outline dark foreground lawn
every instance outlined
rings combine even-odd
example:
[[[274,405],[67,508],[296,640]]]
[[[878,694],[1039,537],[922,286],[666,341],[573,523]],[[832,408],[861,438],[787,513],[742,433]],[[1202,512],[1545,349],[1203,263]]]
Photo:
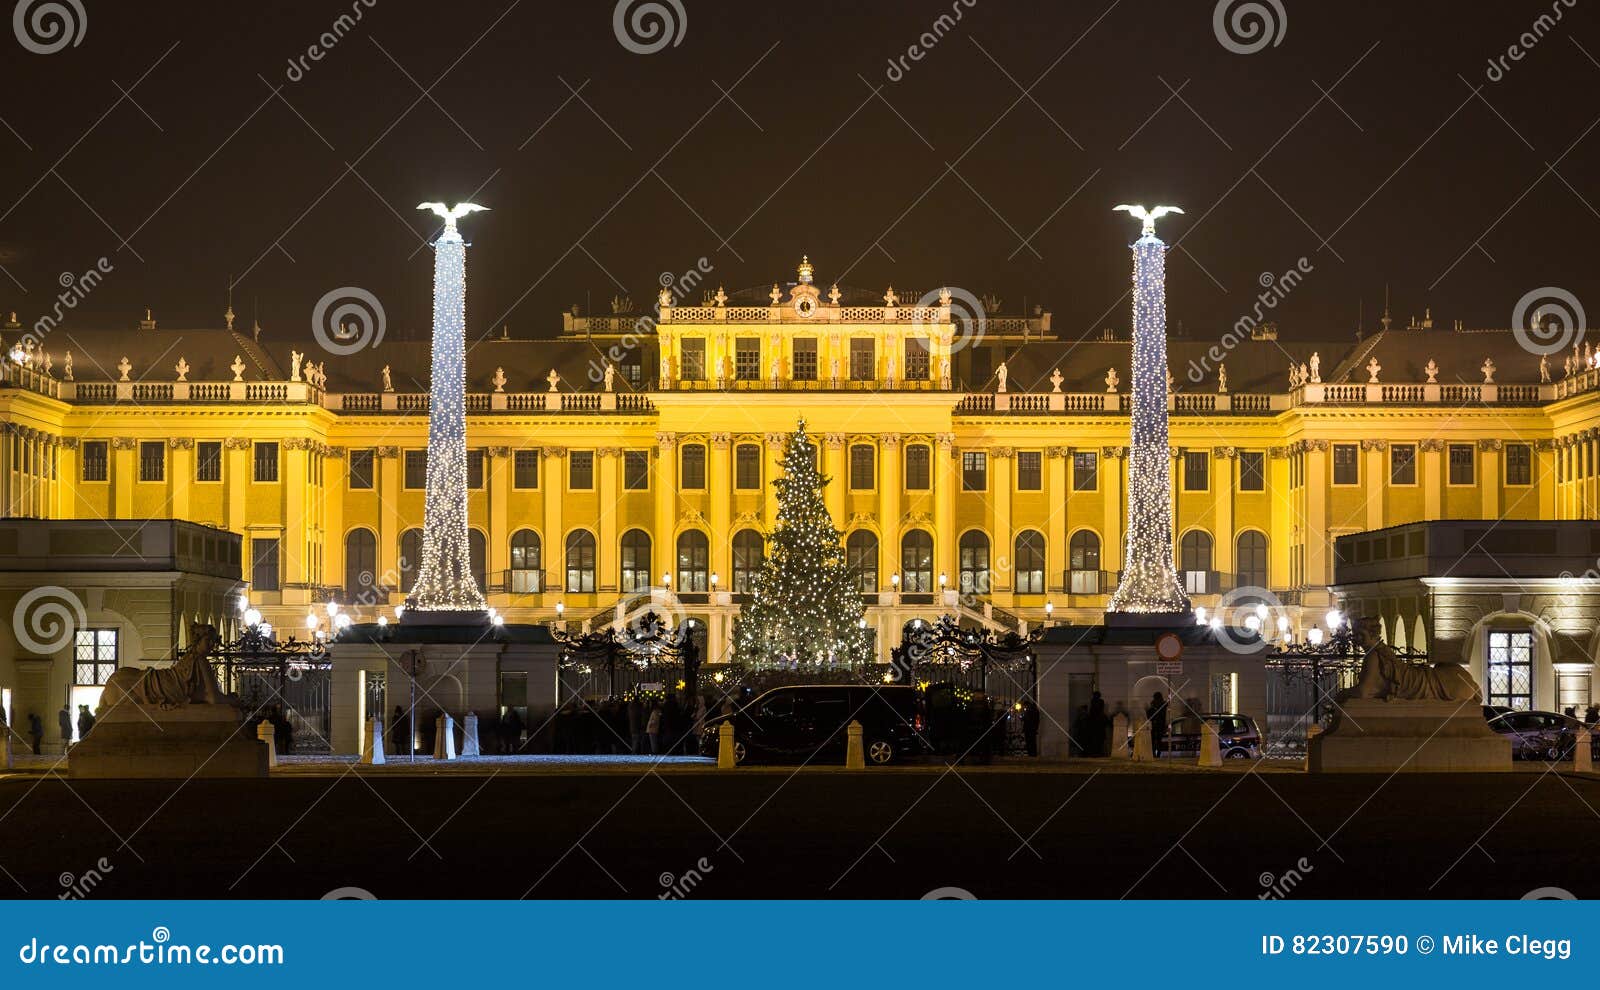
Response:
[[[379,898],[651,898],[667,893],[730,898],[917,898],[939,888],[960,888],[980,898],[1256,897],[1270,891],[1320,898],[1520,897],[1534,888],[1561,887],[1580,897],[1600,896],[1600,781],[1563,774],[1314,778],[1292,773],[1100,773],[1034,770],[1027,772],[650,773],[410,777],[286,776],[259,782],[193,781],[175,791],[172,782],[0,779],[0,891],[12,897],[55,897],[101,874],[89,896],[112,898],[317,898],[337,888],[358,887]]]

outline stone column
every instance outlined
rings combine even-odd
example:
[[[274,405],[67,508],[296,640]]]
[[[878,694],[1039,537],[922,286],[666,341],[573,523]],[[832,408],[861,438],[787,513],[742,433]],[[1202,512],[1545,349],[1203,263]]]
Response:
[[[491,585],[498,580],[504,582],[506,592],[511,591],[507,574],[510,568],[510,541],[511,529],[508,511],[512,477],[511,448],[507,446],[490,446],[485,452],[485,466],[489,524],[487,562]]]
[[[1554,441],[1549,439],[1534,440],[1534,482],[1537,487],[1538,509],[1538,517],[1543,519],[1566,518],[1557,514],[1555,459],[1559,453],[1556,449]]]
[[[1292,534],[1299,524],[1292,499],[1288,497],[1269,497],[1268,501],[1271,527],[1268,543],[1268,586],[1272,588],[1288,587],[1291,583],[1291,566]],[[1290,492],[1291,456],[1287,447],[1278,446],[1268,448],[1266,466],[1269,473],[1267,481],[1269,492]]]
[[[1213,590],[1221,592],[1233,585],[1237,571],[1235,556],[1236,540],[1234,513],[1234,495],[1236,479],[1237,447],[1223,446],[1212,449],[1213,461],[1211,479],[1214,498],[1214,547],[1213,566],[1220,576],[1222,586]]]
[[[1101,569],[1114,574],[1123,567],[1123,523],[1122,514],[1125,507],[1123,492],[1126,463],[1126,448],[1118,446],[1102,447],[1099,473],[1103,491],[1103,519],[1101,531]],[[1101,591],[1109,593],[1110,587],[1103,587]]]
[[[993,508],[993,526],[990,587],[991,592],[1010,592],[1014,587],[1014,547],[1011,518],[1014,456],[1014,449],[1007,446],[997,446],[990,449],[991,496]],[[1006,563],[1003,568],[996,566],[1002,562]]]
[[[223,441],[224,452],[223,479],[225,491],[225,525],[233,532],[244,533],[249,521],[246,515],[247,495],[251,481],[251,467],[250,458],[251,442],[248,437],[230,437]],[[245,564],[246,576],[250,573],[248,560]]]
[[[782,474],[781,460],[787,435],[780,433],[766,433],[764,437],[764,515],[766,527],[769,531],[775,527],[777,520],[777,500],[776,489],[773,481]]]
[[[731,506],[733,478],[730,463],[731,434],[725,432],[713,432],[708,439],[709,449],[707,487],[709,496],[710,560],[710,572],[718,574],[720,582],[731,582],[730,556],[731,550]]]
[[[1503,441],[1499,439],[1479,439],[1477,443],[1478,455],[1478,485],[1481,497],[1481,519],[1499,519],[1501,512],[1501,483],[1502,479],[1501,456]]]
[[[1065,591],[1065,575],[1068,564],[1068,534],[1070,530],[1068,509],[1071,492],[1070,462],[1072,455],[1072,447],[1048,447],[1044,453],[1046,474],[1045,489],[1049,507],[1046,525],[1046,591]]]
[[[902,512],[901,503],[904,481],[901,457],[902,437],[898,434],[891,433],[880,436],[879,451],[880,462],[877,482],[879,494],[879,544],[878,589],[888,589],[891,574],[898,571],[898,551],[899,529]]]
[[[1441,518],[1442,489],[1444,482],[1442,468],[1442,453],[1444,449],[1444,440],[1430,438],[1420,441],[1419,450],[1421,463],[1420,482],[1423,488],[1425,520],[1437,520]]]
[[[600,447],[596,451],[599,493],[597,547],[597,591],[614,593],[620,586],[619,557],[620,552],[618,526],[620,479],[623,458],[621,447]]]
[[[1306,507],[1305,512],[1305,581],[1311,587],[1327,585],[1332,580],[1328,563],[1327,510],[1328,482],[1327,466],[1329,442],[1323,439],[1303,440],[1304,451]]]
[[[282,478],[284,536],[281,548],[284,580],[288,584],[306,583],[309,579],[306,557],[307,541],[306,513],[308,477],[308,461],[310,441],[304,438],[288,438],[283,441],[284,458]]]
[[[401,489],[403,465],[398,445],[377,446],[374,451],[374,464],[378,514],[378,563],[381,574],[393,575],[395,593],[402,588],[400,554],[401,523],[398,510]],[[408,566],[414,569],[420,562],[408,561]]]
[[[846,517],[845,509],[848,480],[845,468],[847,436],[843,433],[831,432],[823,436],[824,447],[823,473],[831,480],[824,490],[826,504],[836,528],[843,530]]]
[[[955,503],[959,481],[953,433],[936,434],[933,452],[933,466],[935,491],[933,577],[932,589],[936,590],[939,572],[958,573],[953,564],[957,543],[955,528]]]
[[[80,442],[76,437],[67,437],[61,439],[57,465],[56,506],[53,514],[55,518],[68,519],[78,518],[78,508],[75,493],[81,471],[81,463],[79,458]]]
[[[654,532],[652,547],[652,574],[648,583],[654,585],[657,579],[655,573],[671,571],[675,553],[675,525],[678,513],[677,464],[677,435],[669,432],[657,432],[656,437],[658,445]]]
[[[133,488],[137,475],[135,451],[137,446],[135,439],[130,437],[116,437],[111,440],[111,457],[112,517],[120,519],[131,518],[133,511]]]
[[[541,485],[543,497],[543,509],[544,551],[546,570],[561,577],[555,583],[559,591],[565,589],[565,542],[563,507],[566,488],[565,459],[566,451],[564,447],[546,446],[541,449]]]
[[[342,446],[331,446],[319,443],[315,446],[312,456],[319,465],[322,482],[315,506],[318,516],[317,525],[324,538],[321,571],[314,579],[320,583],[333,586],[342,586],[345,582],[345,557],[344,506],[348,482],[348,473],[345,460],[346,448]],[[387,586],[384,574],[380,568],[373,575],[373,585]],[[384,604],[380,599],[373,597],[366,605],[373,606]],[[369,613],[366,621],[374,621],[374,616]]]
[[[1387,440],[1366,438],[1359,444],[1364,452],[1363,483],[1365,506],[1365,528],[1370,531],[1384,528],[1386,483],[1387,479],[1384,462],[1387,455]]]
[[[194,458],[195,440],[191,437],[169,437],[168,442],[169,452],[169,467],[167,485],[171,516],[175,519],[191,519],[190,496],[194,488],[195,474]]]

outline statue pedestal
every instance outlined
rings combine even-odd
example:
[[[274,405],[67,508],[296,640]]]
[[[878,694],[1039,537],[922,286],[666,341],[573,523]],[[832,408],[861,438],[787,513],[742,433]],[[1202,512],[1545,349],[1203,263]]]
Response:
[[[1489,728],[1477,702],[1352,700],[1342,702],[1333,727],[1308,739],[1307,770],[1311,772],[1497,772],[1512,770],[1510,740]]]
[[[68,776],[73,779],[121,778],[149,778],[172,779],[268,776],[268,747],[255,738],[255,726],[241,723],[239,709],[230,704],[191,704],[168,709],[123,702],[105,709],[86,738],[72,747],[68,760]]]

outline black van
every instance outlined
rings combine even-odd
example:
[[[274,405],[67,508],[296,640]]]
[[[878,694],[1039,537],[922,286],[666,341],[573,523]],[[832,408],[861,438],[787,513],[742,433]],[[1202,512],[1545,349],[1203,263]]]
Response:
[[[922,739],[926,724],[917,690],[909,685],[800,685],[775,688],[760,695],[733,714],[708,719],[701,740],[701,755],[716,757],[721,723],[731,719],[735,728],[735,758],[738,763],[810,761],[820,765],[841,764],[845,759],[848,725],[853,719],[863,725],[863,754],[868,765],[882,765],[927,752]]]

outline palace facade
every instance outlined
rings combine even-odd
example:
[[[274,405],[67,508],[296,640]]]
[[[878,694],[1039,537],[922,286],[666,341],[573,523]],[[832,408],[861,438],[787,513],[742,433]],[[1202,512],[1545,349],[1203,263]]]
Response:
[[[709,659],[726,658],[732,619],[756,569],[777,506],[772,481],[784,440],[802,418],[821,449],[827,497],[885,655],[906,619],[951,610],[997,629],[1098,621],[1123,561],[1130,344],[1125,333],[1061,334],[1044,311],[970,321],[967,295],[819,288],[807,263],[797,279],[686,305],[669,290],[652,316],[564,314],[558,338],[468,340],[469,508],[475,569],[491,604],[509,621],[601,625],[645,598],[705,621]],[[426,471],[428,342],[393,340],[337,357],[309,337],[234,330],[231,311],[223,328],[166,329],[149,317],[132,328],[54,330],[39,340],[15,320],[0,335],[7,352],[0,395],[0,505],[7,516],[53,519],[184,519],[240,535],[249,602],[282,631],[327,625],[324,602],[337,601],[360,621],[394,615],[416,573]],[[1551,382],[1511,331],[1388,326],[1370,335],[1281,340],[1271,326],[1169,342],[1176,561],[1194,603],[1231,616],[1235,599],[1277,601],[1298,638],[1332,606],[1335,538],[1428,519],[1592,519],[1600,502],[1600,371],[1563,374],[1564,353],[1550,358]],[[1425,603],[1385,618],[1391,640],[1426,649]],[[234,628],[237,618],[196,608],[190,619]],[[113,626],[129,618],[106,614],[88,620]]]

